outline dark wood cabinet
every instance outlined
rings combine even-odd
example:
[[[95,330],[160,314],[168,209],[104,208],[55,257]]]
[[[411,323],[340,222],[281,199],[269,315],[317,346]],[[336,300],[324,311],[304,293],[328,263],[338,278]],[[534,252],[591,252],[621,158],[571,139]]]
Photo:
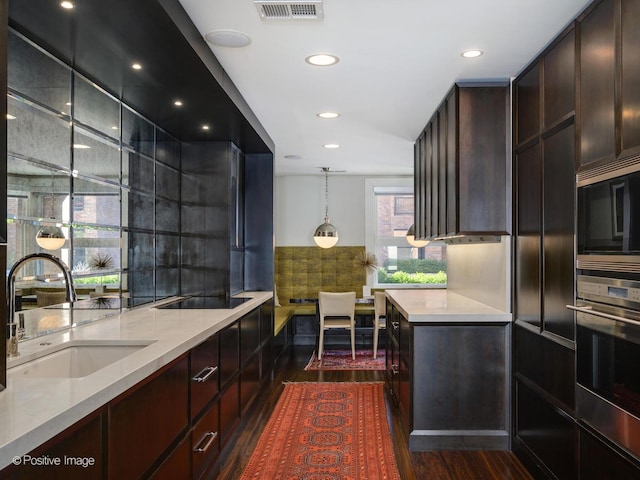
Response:
[[[575,66],[576,52],[575,29],[571,29],[564,35],[542,59],[543,73],[542,86],[544,119],[542,129],[546,131],[575,114],[576,80],[576,70]],[[537,131],[530,130],[530,133],[537,134]],[[523,112],[525,118],[529,114]]]
[[[640,464],[637,459],[633,459],[627,454],[616,449],[609,445],[586,429],[581,427],[579,431],[580,457],[580,480],[626,480],[640,477]]]
[[[517,80],[513,85],[515,110],[514,114],[515,126],[515,145],[521,145],[540,134],[540,98],[541,94],[540,63],[536,62],[525,71]]]
[[[0,472],[0,478],[11,480],[40,480],[44,478],[55,480],[84,480],[88,478],[98,480],[104,478],[103,473],[104,467],[102,454],[104,446],[103,425],[104,416],[102,409],[88,416],[33,451],[22,457],[19,465],[13,464]],[[33,465],[29,459],[46,458],[59,462],[59,465]]]
[[[565,128],[543,139],[544,162],[543,193],[543,305],[542,309],[544,313],[543,326],[544,330],[555,334],[572,341],[575,340],[574,313],[565,306],[574,303],[575,265],[574,257],[575,221],[575,130],[572,124]]]
[[[108,430],[108,470],[110,479],[140,478],[160,457],[177,437],[188,428],[189,420],[189,411],[188,355],[184,355],[146,381],[112,402],[108,406],[109,423]]]
[[[195,480],[199,479],[208,470],[218,457],[220,446],[220,429],[219,406],[218,402],[214,402],[210,407],[206,409],[204,414],[194,426],[191,433],[191,462],[192,478]]]
[[[510,325],[500,322],[485,324],[447,322],[421,323],[409,322],[391,300],[387,304],[387,345],[387,385],[399,414],[412,451],[472,449],[507,449],[509,442],[509,420],[508,397],[510,383],[508,379]]]
[[[175,449],[169,455],[153,474],[151,475],[150,480],[191,480],[191,465],[190,436],[185,436]]]
[[[425,198],[416,200],[416,223],[425,222],[426,230],[416,232],[422,238],[442,238],[455,235],[499,235],[511,233],[510,201],[507,189],[508,160],[506,155],[507,137],[508,89],[505,85],[455,84],[434,114],[416,143],[425,146],[415,148],[417,155],[414,160],[416,175],[423,177],[415,179],[419,187],[417,194]]]
[[[220,376],[220,388],[224,389],[227,384],[239,371],[239,355],[240,349],[239,338],[239,321],[221,331],[219,335],[220,341],[220,362],[219,366]]]
[[[205,406],[216,396],[219,390],[218,379],[219,381],[219,337],[215,335],[191,350],[190,377],[190,416],[192,420],[200,414]]]
[[[515,154],[516,208],[515,269],[515,303],[517,307],[517,320],[530,324],[541,329],[542,315],[541,309],[542,303],[541,291],[542,239],[542,167],[541,144],[536,140],[534,144]]]
[[[583,20],[580,25],[580,97],[579,101],[580,115],[580,165],[585,166],[594,162],[602,162],[614,160],[616,156],[615,102],[615,69],[616,57],[614,7],[614,0],[602,0]]]
[[[640,18],[640,0],[625,0],[620,2],[621,14],[620,40],[621,50],[620,56],[621,66],[620,82],[621,102],[621,156],[625,157],[640,154],[640,105],[640,90],[638,86],[640,82],[640,63],[639,59],[640,45],[640,29],[638,29],[638,18]]]

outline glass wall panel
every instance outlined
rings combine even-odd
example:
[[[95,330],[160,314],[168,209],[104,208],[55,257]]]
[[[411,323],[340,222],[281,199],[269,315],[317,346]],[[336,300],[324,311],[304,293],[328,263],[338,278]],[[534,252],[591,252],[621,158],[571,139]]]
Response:
[[[119,185],[120,179],[120,149],[118,145],[108,140],[93,134],[77,126],[74,130],[73,155],[73,168],[75,172],[84,175],[95,177],[113,182]]]
[[[146,120],[129,109],[125,107],[122,110],[122,134],[121,139],[123,144],[140,153],[153,158],[155,153],[154,143],[155,139],[155,129],[153,125]]]
[[[70,127],[69,120],[31,103],[9,96],[7,100],[8,115],[7,128],[7,141],[8,155],[58,165],[68,169],[70,165]]]
[[[120,103],[115,99],[91,82],[76,73],[74,76],[74,83],[73,110],[74,120],[94,129],[116,140],[120,139]]]
[[[178,169],[180,168],[180,160],[181,144],[179,141],[160,129],[156,129],[156,151],[155,155],[157,160],[165,164]]]
[[[71,70],[66,66],[30,43],[17,33],[10,31],[8,38],[8,83],[10,90],[17,93],[42,105],[48,106],[54,112],[70,115],[71,102],[70,98],[71,76]]]

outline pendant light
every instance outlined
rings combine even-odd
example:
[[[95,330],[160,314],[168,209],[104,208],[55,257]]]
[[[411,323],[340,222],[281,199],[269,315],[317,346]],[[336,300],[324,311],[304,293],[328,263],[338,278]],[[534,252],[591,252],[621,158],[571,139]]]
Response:
[[[56,250],[62,247],[66,240],[65,236],[60,227],[58,227],[55,223],[52,225],[43,225],[38,231],[36,235],[36,243],[42,248],[46,250]],[[54,184],[54,173],[51,174],[51,206],[50,219],[55,219],[55,207]]]
[[[338,233],[335,227],[329,223],[328,208],[328,174],[330,170],[328,167],[323,167],[322,169],[325,174],[325,214],[324,223],[317,227],[314,234],[314,240],[317,245],[322,248],[330,248],[336,245],[338,241]]]
[[[430,242],[427,240],[416,240],[415,237],[415,224],[412,224],[409,228],[406,234],[406,239],[409,244],[414,247],[419,248],[426,246]]]

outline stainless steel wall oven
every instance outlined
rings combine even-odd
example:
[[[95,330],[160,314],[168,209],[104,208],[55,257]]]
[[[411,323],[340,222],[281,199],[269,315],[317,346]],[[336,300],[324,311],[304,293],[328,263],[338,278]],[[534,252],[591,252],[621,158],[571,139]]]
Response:
[[[615,168],[607,166],[578,173],[577,192],[578,229],[577,264],[578,269],[613,272],[640,273],[640,161],[636,159],[616,164]]]
[[[640,282],[613,278],[579,275],[577,281],[577,304],[569,308],[576,310],[576,365],[577,369],[576,402],[576,417],[640,459]]]

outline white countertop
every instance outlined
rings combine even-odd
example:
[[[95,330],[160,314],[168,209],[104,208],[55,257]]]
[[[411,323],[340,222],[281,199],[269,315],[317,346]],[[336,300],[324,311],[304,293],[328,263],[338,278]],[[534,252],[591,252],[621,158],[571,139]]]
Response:
[[[503,323],[512,321],[512,313],[502,311],[451,291],[444,289],[399,289],[397,290],[386,290],[387,296],[409,322],[424,323],[442,322],[447,323],[471,323],[475,322],[490,323]]]
[[[0,393],[0,469],[10,464],[14,456],[24,455],[114,398],[258,306],[272,298],[272,292],[245,292],[237,297],[251,297],[252,299],[233,309],[202,310],[156,309],[151,305],[139,307],[92,323],[74,327],[70,330],[19,343],[20,357],[36,355],[38,350],[52,347],[39,345],[44,341],[53,344],[76,340],[152,341],[153,343],[125,357],[90,375],[80,378],[16,378],[9,368],[7,372],[7,388]],[[16,362],[8,359],[9,367]]]

